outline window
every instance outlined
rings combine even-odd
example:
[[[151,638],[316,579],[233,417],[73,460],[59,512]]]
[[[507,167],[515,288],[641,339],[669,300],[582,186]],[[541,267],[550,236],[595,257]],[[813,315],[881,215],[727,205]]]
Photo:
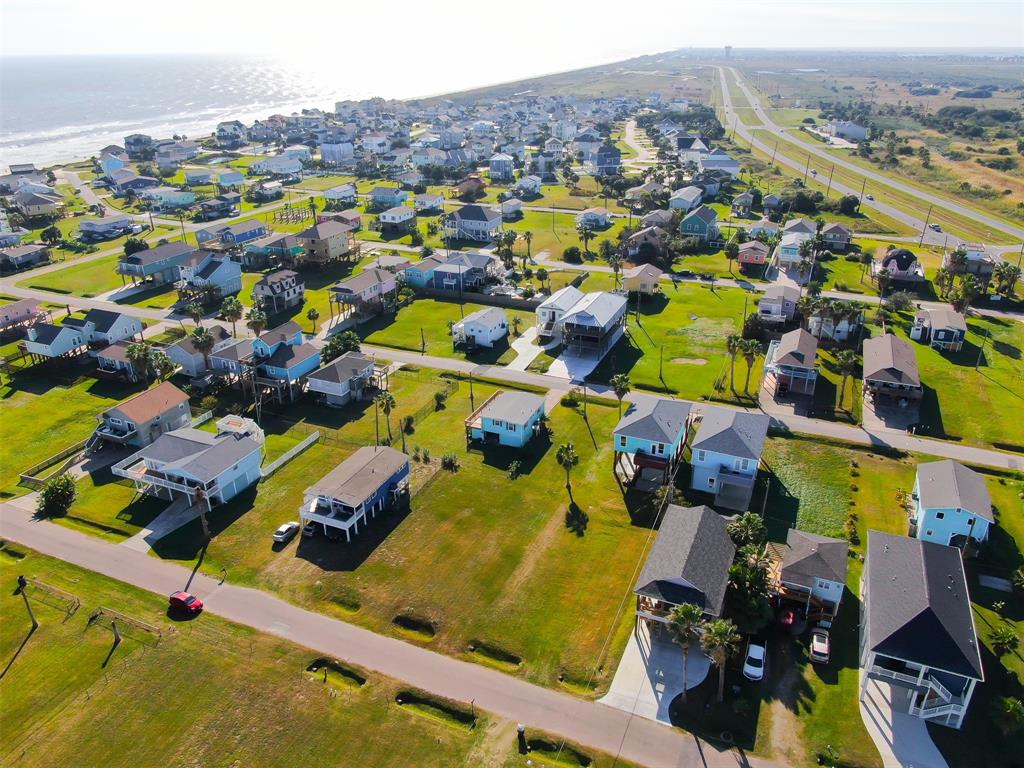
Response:
[[[735,459],[733,466],[734,470],[739,471],[748,471],[750,462],[749,459]]]
[[[627,437],[624,435],[620,435],[619,438],[619,443],[620,447],[625,448],[627,444]]]
[[[937,512],[935,516],[936,520],[943,520],[945,515],[944,512]]]
[[[704,462],[706,458],[706,451],[702,450],[698,450],[697,453],[697,461],[702,462]]]
[[[657,446],[657,453],[663,455],[665,452],[665,444],[663,443],[658,443]]]
[[[931,537],[935,534],[934,533],[932,529],[928,529],[925,534],[927,537]]]
[[[715,485],[715,478],[713,477],[709,477],[708,479],[708,483],[709,487],[714,487]]]

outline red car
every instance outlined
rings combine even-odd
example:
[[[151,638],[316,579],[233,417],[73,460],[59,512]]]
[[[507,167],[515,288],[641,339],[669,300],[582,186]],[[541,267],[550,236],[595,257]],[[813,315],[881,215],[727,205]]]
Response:
[[[169,601],[171,608],[195,615],[199,613],[203,610],[203,603],[199,598],[184,591],[179,591],[169,596]]]
[[[786,607],[781,610],[778,615],[778,622],[780,626],[786,627],[790,627],[793,625],[796,618],[796,613],[794,609]]]

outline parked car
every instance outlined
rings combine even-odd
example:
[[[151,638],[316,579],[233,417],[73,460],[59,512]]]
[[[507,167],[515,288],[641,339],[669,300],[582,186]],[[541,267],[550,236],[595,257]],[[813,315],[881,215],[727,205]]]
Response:
[[[203,603],[199,598],[184,591],[178,591],[169,596],[169,603],[172,609],[190,614],[195,616],[203,610]]]
[[[868,194],[865,196],[867,200],[872,201],[875,199],[873,195],[869,194]]]
[[[830,657],[830,636],[828,630],[821,628],[816,628],[812,631],[809,655],[811,663],[828,664]]]
[[[278,527],[272,537],[274,542],[279,543],[286,543],[292,539],[300,529],[300,524],[294,521],[290,521]]]
[[[743,675],[748,679],[754,681],[758,681],[762,679],[764,675],[766,656],[766,645],[749,641],[746,656],[743,667]]]
[[[936,223],[931,223],[933,224],[929,224],[929,228],[936,232],[942,232],[942,229],[940,225]]]
[[[316,535],[317,531],[316,523],[312,522],[308,522],[303,526],[302,531],[302,536],[306,538],[311,538]]]

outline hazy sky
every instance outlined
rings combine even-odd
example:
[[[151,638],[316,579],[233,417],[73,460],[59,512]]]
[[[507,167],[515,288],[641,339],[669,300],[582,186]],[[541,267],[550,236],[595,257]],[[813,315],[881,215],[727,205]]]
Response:
[[[515,0],[511,2],[394,0],[390,3],[353,0],[304,0],[294,3],[258,0],[176,0],[170,4],[155,0],[0,0],[0,42],[4,54],[161,53],[258,53],[319,60],[337,66],[352,63],[354,72],[387,52],[400,54],[395,67],[473,67],[490,80],[549,72],[682,47],[845,47],[1024,46],[1024,3],[1019,0],[727,0],[641,0],[634,2],[599,0]]]

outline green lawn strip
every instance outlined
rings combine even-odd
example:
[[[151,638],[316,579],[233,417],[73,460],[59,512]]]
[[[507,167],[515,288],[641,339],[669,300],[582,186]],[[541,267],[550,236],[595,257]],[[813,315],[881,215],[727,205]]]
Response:
[[[461,764],[490,738],[488,715],[478,712],[480,728],[470,731],[415,716],[393,703],[402,684],[373,673],[360,688],[325,685],[320,674],[305,671],[315,656],[311,651],[208,615],[187,624],[175,624],[166,617],[166,599],[32,552],[20,559],[0,554],[0,576],[10,585],[21,572],[80,597],[83,606],[67,621],[60,600],[33,586],[28,589],[41,627],[26,640],[28,622],[20,597],[7,588],[0,601],[6,620],[0,624],[0,648],[6,661],[16,656],[5,677],[4,707],[0,708],[0,726],[7,736],[0,745],[0,763],[26,766],[73,765],[84,761],[97,764],[223,765],[233,763],[267,766],[290,766],[299,751],[313,767],[357,763],[382,768],[416,765]],[[161,629],[160,637],[120,621],[121,643],[111,654],[113,637],[108,620],[89,625],[89,615],[102,605]],[[123,713],[126,700],[132,702],[133,714],[111,729],[110,721]],[[488,746],[500,755],[512,754],[512,739]]]
[[[117,253],[80,264],[72,264],[65,268],[34,277],[28,276],[17,283],[17,287],[33,288],[89,298],[122,287],[122,279],[115,270],[119,257]]]
[[[576,229],[575,215],[566,213],[552,213],[533,211],[524,211],[522,218],[505,226],[520,233],[527,231],[532,232],[531,252],[536,255],[546,250],[552,258],[561,258],[563,251],[570,246],[583,247]],[[604,239],[610,239],[617,244],[617,233],[626,226],[628,220],[621,218],[613,219],[610,227],[595,232],[595,236],[589,243],[590,250],[596,252],[600,241]],[[525,248],[525,244],[520,244],[519,248]]]

